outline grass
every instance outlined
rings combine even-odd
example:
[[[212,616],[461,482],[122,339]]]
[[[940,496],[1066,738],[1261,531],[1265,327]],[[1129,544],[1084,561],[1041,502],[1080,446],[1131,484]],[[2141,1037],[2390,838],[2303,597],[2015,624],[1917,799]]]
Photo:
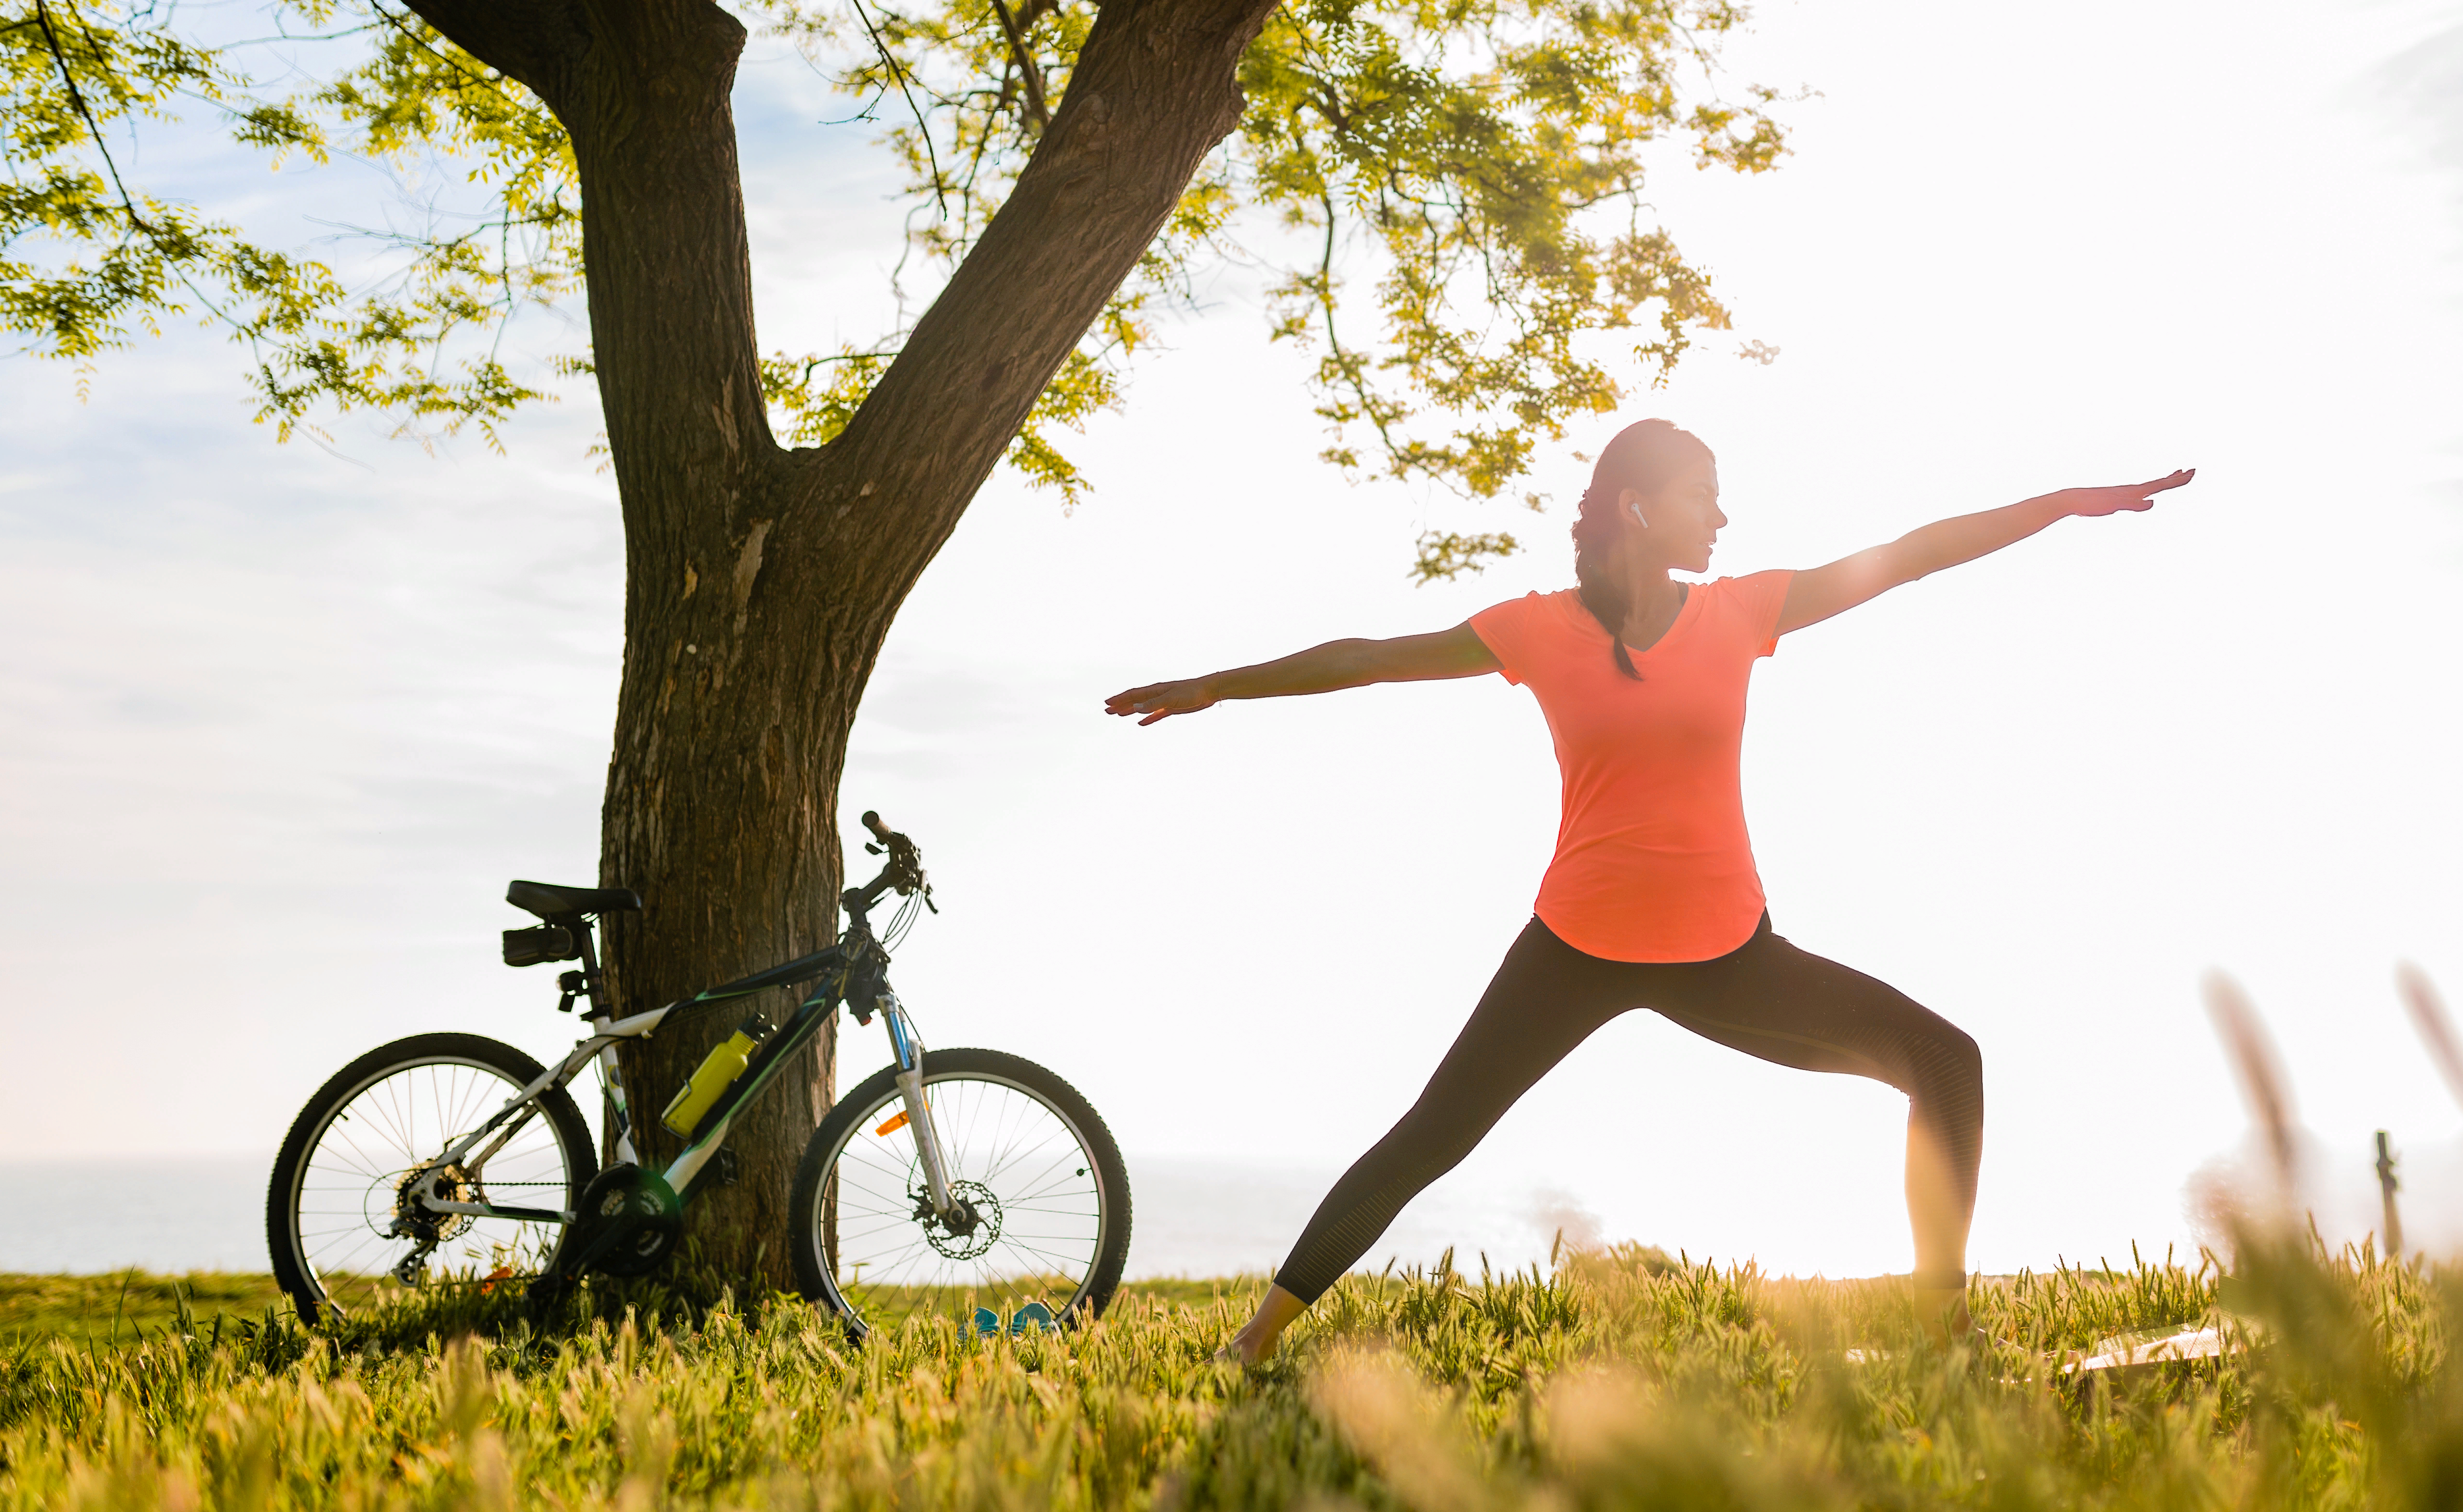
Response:
[[[2443,1508],[2463,1504],[2463,1397],[2447,1359],[2447,1322],[2463,1299],[2447,1274],[2292,1245],[2248,1245],[2234,1273],[2165,1264],[2008,1278],[1976,1287],[1977,1319],[2009,1343],[1974,1354],[1918,1348],[1904,1284],[1800,1282],[1679,1263],[1636,1247],[1573,1256],[1554,1271],[1469,1278],[1450,1271],[1347,1278],[1300,1324],[1271,1369],[1247,1373],[1209,1358],[1245,1311],[1256,1283],[1168,1283],[1127,1289],[1101,1324],[1079,1333],[977,1342],[948,1322],[913,1322],[860,1350],[800,1302],[694,1301],[681,1281],[596,1288],[564,1330],[534,1337],[509,1295],[446,1288],[321,1333],[272,1313],[213,1328],[180,1312],[131,1348],[30,1335],[0,1362],[0,1508],[749,1507],[881,1509],[1300,1509],[1304,1512],[1607,1512],[1613,1509]],[[2245,1347],[2226,1358],[2084,1377],[2061,1374],[2057,1355],[2122,1333],[2219,1325]]]
[[[12,1353],[28,1342],[57,1338],[107,1347],[133,1345],[176,1324],[184,1298],[192,1313],[210,1327],[214,1317],[257,1318],[282,1299],[270,1274],[193,1272],[176,1278],[133,1271],[91,1276],[0,1274],[0,1349]]]
[[[226,1335],[237,1338],[241,1326],[263,1327],[270,1308],[279,1315],[292,1311],[271,1275],[262,1273],[195,1272],[170,1277],[133,1270],[99,1275],[0,1274],[0,1358],[58,1339],[77,1348],[128,1349],[179,1330],[211,1333],[219,1321]],[[1264,1281],[1231,1278],[1207,1280],[1168,1279],[1127,1283],[1120,1295],[1203,1305],[1232,1293],[1252,1300]],[[428,1319],[434,1309],[425,1308],[416,1315]],[[188,1322],[182,1324],[184,1303]]]

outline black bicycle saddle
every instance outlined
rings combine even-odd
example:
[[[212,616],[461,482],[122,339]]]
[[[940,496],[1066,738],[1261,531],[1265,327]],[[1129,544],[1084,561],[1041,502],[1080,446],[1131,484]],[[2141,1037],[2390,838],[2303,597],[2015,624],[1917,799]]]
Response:
[[[505,900],[516,907],[548,920],[559,919],[585,914],[641,911],[643,905],[638,895],[630,889],[588,889],[517,880],[511,882]]]

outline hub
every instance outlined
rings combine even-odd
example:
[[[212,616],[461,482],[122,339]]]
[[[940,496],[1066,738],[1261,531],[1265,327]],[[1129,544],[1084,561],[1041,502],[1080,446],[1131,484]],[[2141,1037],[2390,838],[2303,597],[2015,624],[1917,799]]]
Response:
[[[999,1240],[1003,1225],[1003,1210],[997,1198],[989,1188],[969,1179],[951,1183],[952,1212],[946,1221],[932,1212],[928,1194],[920,1194],[916,1218],[924,1225],[926,1242],[939,1254],[954,1260],[970,1261],[988,1253]]]
[[[427,1259],[438,1247],[468,1231],[474,1220],[469,1214],[436,1212],[427,1203],[480,1201],[476,1185],[458,1166],[447,1166],[378,1178],[367,1190],[362,1210],[368,1227],[382,1238],[410,1240],[412,1247],[391,1269],[396,1278],[408,1286],[421,1285]]]

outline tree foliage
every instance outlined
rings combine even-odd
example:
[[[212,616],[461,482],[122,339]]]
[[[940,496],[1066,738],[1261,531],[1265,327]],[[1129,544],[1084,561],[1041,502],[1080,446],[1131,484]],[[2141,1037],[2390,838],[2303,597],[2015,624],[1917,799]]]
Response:
[[[378,7],[345,13],[320,2],[281,8],[271,18],[286,43],[348,45],[332,75],[289,96],[263,91],[248,70],[248,43],[210,44],[178,31],[171,9],[64,0],[0,7],[0,82],[8,177],[0,188],[0,327],[23,338],[27,352],[86,365],[171,315],[217,322],[249,348],[258,416],[286,437],[321,408],[391,412],[410,430],[493,426],[543,391],[501,362],[495,345],[517,310],[554,303],[580,289],[579,205],[564,133],[536,102],[420,25]],[[414,208],[426,199],[423,225],[360,233],[382,251],[356,289],[327,262],[268,245],[237,227],[126,182],[141,125],[167,123],[184,107],[207,114],[238,142],[283,159],[349,157],[394,175]],[[473,210],[443,210],[422,191],[413,170],[431,162],[455,162],[484,192]]]
[[[1225,263],[1263,275],[1274,337],[1311,351],[1315,408],[1331,434],[1325,457],[1355,474],[1416,480],[1492,499],[1524,479],[1535,445],[1619,404],[1630,371],[1658,381],[1702,330],[1725,330],[1729,314],[1644,199],[1646,171],[1685,163],[1758,173],[1783,151],[1768,88],[1718,93],[1717,47],[1746,17],[1731,0],[1295,0],[1277,11],[1239,66],[1248,110],[1012,443],[1012,466],[1074,502],[1087,486],[1056,436],[1122,399],[1132,359]],[[258,418],[288,435],[324,411],[381,410],[416,434],[495,425],[547,389],[551,372],[505,356],[506,331],[520,313],[563,302],[582,288],[579,194],[569,139],[537,98],[385,0],[291,0],[267,7],[270,38],[207,38],[167,7],[92,0],[0,0],[0,70],[8,178],[0,187],[0,322],[32,354],[86,366],[172,316],[216,321],[248,347]],[[937,275],[955,266],[983,234],[1061,101],[1097,11],[1088,0],[782,0],[736,10],[799,45],[879,127],[911,180],[908,253]],[[122,174],[140,134],[185,112],[273,160],[355,161],[390,176],[408,213],[346,239],[347,267],[270,243]],[[766,357],[760,374],[776,432],[792,444],[826,445],[860,407],[912,329],[904,314],[869,344]],[[1424,535],[1416,571],[1442,578],[1516,548],[1503,533]]]

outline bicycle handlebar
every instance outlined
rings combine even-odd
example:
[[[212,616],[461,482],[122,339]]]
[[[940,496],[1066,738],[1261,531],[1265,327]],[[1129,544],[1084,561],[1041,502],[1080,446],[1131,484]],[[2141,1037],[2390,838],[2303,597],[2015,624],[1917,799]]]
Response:
[[[920,850],[909,837],[887,829],[875,810],[865,810],[861,817],[861,825],[882,843],[877,849],[886,852],[887,859],[881,873],[869,882],[845,894],[842,901],[865,908],[892,888],[904,896],[924,888],[928,907],[929,893],[920,860]]]

